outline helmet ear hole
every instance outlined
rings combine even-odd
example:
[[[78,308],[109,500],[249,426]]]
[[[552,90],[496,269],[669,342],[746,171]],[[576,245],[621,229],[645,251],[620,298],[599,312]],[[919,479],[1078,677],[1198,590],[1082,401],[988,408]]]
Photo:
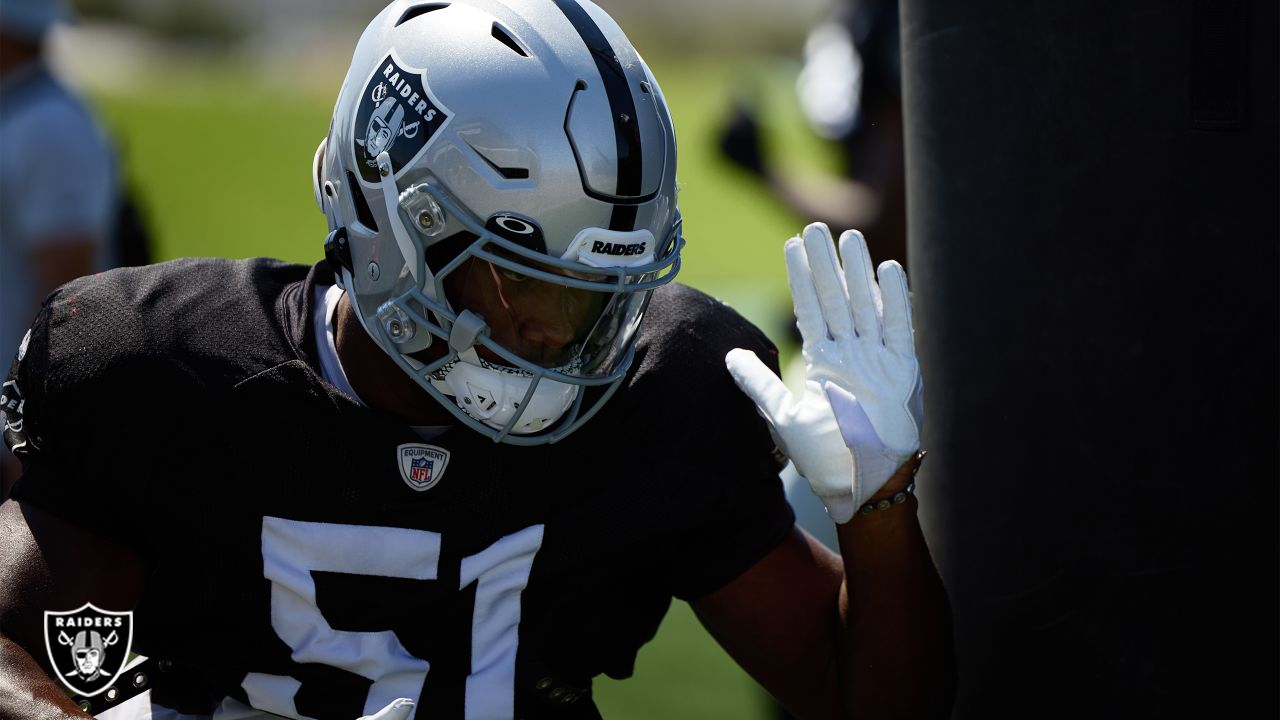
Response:
[[[379,233],[379,228],[359,183],[352,172],[346,171],[346,177],[349,190],[349,194],[352,199],[358,221],[374,234]]]

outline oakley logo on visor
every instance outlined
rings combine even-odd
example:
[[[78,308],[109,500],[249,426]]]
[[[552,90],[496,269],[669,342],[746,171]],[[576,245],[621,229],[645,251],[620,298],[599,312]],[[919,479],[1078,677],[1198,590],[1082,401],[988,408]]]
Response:
[[[546,244],[542,230],[531,221],[511,214],[499,214],[491,217],[486,224],[486,230],[500,237],[518,244],[523,247],[542,253],[546,253]]]

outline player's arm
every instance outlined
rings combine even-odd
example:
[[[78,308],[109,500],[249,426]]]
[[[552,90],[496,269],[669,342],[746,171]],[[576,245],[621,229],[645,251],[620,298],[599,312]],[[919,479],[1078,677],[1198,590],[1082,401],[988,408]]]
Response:
[[[43,612],[48,609],[65,610],[77,608],[87,602],[109,609],[129,609],[135,605],[143,587],[144,565],[136,553],[106,539],[93,535],[30,505],[11,500],[0,504],[0,717],[28,718],[34,720],[89,717],[72,702],[60,684],[50,676],[43,634]]]
[[[798,718],[875,717],[938,718],[949,716],[954,677],[949,608],[945,592],[935,570],[916,516],[915,498],[884,511],[856,517],[838,528],[843,560],[799,529],[755,566],[723,588],[692,604],[701,621],[738,663]],[[904,486],[912,474],[908,465],[898,478]]]
[[[806,390],[796,397],[753,353],[736,349],[725,358],[732,376],[772,425],[776,435],[838,526],[841,559],[796,534],[742,576],[694,606],[705,623],[732,655],[787,706],[803,717],[946,717],[955,685],[949,604],[917,522],[915,497],[870,513],[857,512],[867,503],[890,498],[905,490],[916,468],[922,420],[922,382],[915,350],[905,273],[895,261],[880,265],[878,285],[862,235],[846,232],[840,242],[843,268],[826,227],[815,224],[786,244],[787,265],[806,364]]]

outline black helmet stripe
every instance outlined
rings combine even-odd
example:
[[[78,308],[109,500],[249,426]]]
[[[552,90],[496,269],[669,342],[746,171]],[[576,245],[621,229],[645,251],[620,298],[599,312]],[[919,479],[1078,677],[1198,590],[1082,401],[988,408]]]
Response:
[[[615,204],[611,216],[609,229],[615,231],[620,231],[629,232],[635,229],[638,213],[638,207],[634,205],[629,205]]]
[[[640,129],[634,97],[617,54],[588,12],[575,0],[553,0],[580,35],[594,59],[607,95],[613,119],[617,149],[617,182],[615,194],[620,197],[635,197],[642,194],[643,166]],[[611,230],[633,231],[637,215],[635,205],[615,205],[610,225]]]

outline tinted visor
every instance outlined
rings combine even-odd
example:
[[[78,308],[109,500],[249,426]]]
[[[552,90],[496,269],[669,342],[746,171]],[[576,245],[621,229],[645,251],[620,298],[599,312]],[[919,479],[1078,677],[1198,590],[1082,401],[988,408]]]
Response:
[[[649,292],[615,292],[618,280],[614,275],[563,269],[533,261],[494,244],[485,244],[483,257],[470,256],[443,280],[454,311],[469,310],[483,318],[489,330],[487,340],[530,363],[574,376],[609,375],[623,358],[647,302]],[[482,358],[500,364],[509,364],[483,342],[476,346]],[[636,284],[645,276],[636,276]]]

